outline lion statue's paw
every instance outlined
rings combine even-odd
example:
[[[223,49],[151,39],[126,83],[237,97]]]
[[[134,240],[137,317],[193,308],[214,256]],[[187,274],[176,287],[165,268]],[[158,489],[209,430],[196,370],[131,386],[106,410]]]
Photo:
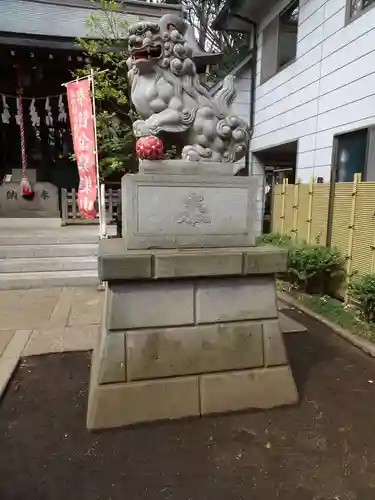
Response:
[[[135,137],[140,138],[138,137],[143,137],[147,136],[152,135],[150,128],[146,121],[140,120],[136,120],[133,124],[133,130]]]

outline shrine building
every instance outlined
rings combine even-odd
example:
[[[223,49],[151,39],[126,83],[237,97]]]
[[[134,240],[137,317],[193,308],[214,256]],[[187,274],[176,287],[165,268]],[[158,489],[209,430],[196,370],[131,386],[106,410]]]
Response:
[[[76,42],[77,38],[87,38],[89,32],[87,21],[93,13],[101,13],[90,0],[1,0],[0,5],[0,219],[38,217],[59,218],[61,214],[61,189],[77,188],[79,179],[76,163],[70,159],[73,149],[70,131],[66,93],[62,83],[72,80],[72,72],[89,62]],[[181,6],[172,0],[168,3],[154,3],[143,0],[125,0],[118,11],[120,16],[130,24],[143,19],[158,19],[167,13],[181,13]],[[22,172],[22,146],[26,154],[27,176],[34,188],[35,196],[33,200],[23,200],[19,189]],[[23,120],[24,140],[21,139],[20,122],[21,111]],[[22,111],[16,98],[22,88]]]

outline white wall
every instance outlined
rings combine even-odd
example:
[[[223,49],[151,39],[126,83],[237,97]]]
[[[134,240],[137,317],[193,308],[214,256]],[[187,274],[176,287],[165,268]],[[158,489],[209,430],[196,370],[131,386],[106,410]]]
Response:
[[[340,133],[375,124],[375,7],[345,26],[345,0],[300,0],[300,12],[298,33],[297,60],[260,86],[262,28],[288,4],[288,0],[281,0],[259,26],[260,30],[256,80],[255,127],[250,150],[255,151],[298,139],[297,176],[303,181],[309,180],[313,174],[329,181],[333,138],[334,134]]]
[[[250,123],[250,107],[251,71],[251,63],[249,62],[240,72],[236,74],[236,86],[237,94],[232,107],[234,114],[242,118],[246,123]],[[254,219],[255,223],[254,229],[257,235],[260,235],[262,231],[263,211],[264,193],[264,173],[263,169],[258,169],[248,173],[255,175],[258,182],[258,186],[254,209],[255,213]],[[237,171],[245,165],[245,158],[235,163],[235,171]]]
[[[238,71],[235,68],[231,74],[235,75],[236,81],[235,80],[237,94],[233,102],[232,107],[233,113],[243,119],[246,123],[250,124],[250,100],[251,78],[251,60]],[[263,169],[258,169],[256,172],[256,179],[258,183],[254,207],[254,230],[256,235],[260,235],[262,231],[264,194],[264,173]],[[235,173],[245,166],[246,159],[244,158],[234,164],[234,173]],[[219,84],[213,88],[212,95],[213,95],[222,87]],[[253,174],[250,170],[249,175]]]
[[[251,77],[251,63],[249,62],[240,72],[235,75],[236,80],[235,81],[237,94],[233,102],[232,109],[233,113],[243,119],[248,125],[250,121],[250,99]],[[235,163],[235,170],[237,171],[245,165],[245,158]]]
[[[235,68],[229,73],[235,77],[236,96],[233,101],[232,106],[233,115],[234,114],[244,120],[248,124],[250,123],[250,119],[251,79],[251,60],[249,59],[247,63],[239,70]],[[245,166],[245,158],[244,158],[234,164],[234,171],[235,173]],[[222,81],[220,81],[211,89],[210,93],[214,96],[222,87]]]

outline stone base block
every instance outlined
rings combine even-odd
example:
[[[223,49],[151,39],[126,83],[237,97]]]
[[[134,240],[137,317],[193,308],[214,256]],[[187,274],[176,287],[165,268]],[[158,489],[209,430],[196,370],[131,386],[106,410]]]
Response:
[[[238,246],[251,246],[255,244],[254,227],[260,216],[256,209],[258,181],[250,177],[182,175],[140,174],[128,174],[122,178],[122,191],[124,199],[122,205],[122,234],[125,235],[127,249],[168,248],[192,248]]]
[[[298,395],[293,377],[289,366],[280,366],[282,367],[258,369],[202,375],[200,378],[200,389],[201,415],[238,411],[250,409],[268,409],[274,407],[298,403]]]
[[[266,276],[252,276],[250,277],[239,277],[196,279],[161,280],[156,282],[133,282],[110,284],[108,291],[108,306],[105,317],[106,327],[110,330],[128,330],[150,328],[159,328],[200,324],[209,324],[277,318],[276,295],[272,277]]]
[[[271,276],[276,273],[285,272],[287,268],[287,251],[271,246],[214,248],[198,249],[159,249],[127,250],[125,239],[115,239],[102,239],[99,243],[98,271],[100,280],[112,283],[132,281],[157,280],[199,277],[241,276],[266,275]]]
[[[33,200],[25,200],[20,194],[20,186],[19,182],[11,182],[0,185],[0,217],[8,217],[18,219],[29,218],[34,218],[55,219],[60,220],[60,213],[58,203],[58,191],[57,187],[47,182],[38,182],[31,184],[35,194]]]
[[[262,332],[263,326],[261,322],[242,322],[236,323],[205,325],[198,325],[190,327],[180,327],[161,329],[134,330],[126,333],[126,365],[128,381],[214,372],[263,366],[263,340]]]
[[[266,409],[298,403],[298,395],[291,371],[287,365],[279,367],[204,374],[197,376],[188,376],[101,385],[91,382],[87,418],[87,428],[91,430],[123,426],[160,420],[170,420],[188,417],[257,409]]]
[[[152,174],[159,175],[157,174],[172,175],[190,175],[213,176],[217,177],[222,175],[227,176],[234,176],[240,167],[236,164],[231,163],[211,162],[192,162],[181,159],[175,159],[171,160],[161,160],[157,161],[153,160],[141,160],[139,163],[139,173],[144,174]]]
[[[107,243],[100,249],[99,266],[102,279],[107,282],[103,327],[100,340],[93,353],[87,423],[90,429],[127,425],[142,422],[256,408],[266,408],[295,403],[298,397],[288,361],[278,315],[274,272],[285,268],[286,255],[282,251],[266,249],[224,249],[184,251],[142,251],[138,256],[133,252],[125,251],[121,243]],[[209,256],[220,266],[210,265]]]
[[[99,349],[98,370],[98,381],[100,384],[104,384],[120,382],[126,382],[126,340],[124,332],[112,332],[108,336],[105,331],[102,340],[102,344]]]
[[[198,416],[200,412],[200,406],[198,384],[198,377],[180,377],[172,379],[152,380],[120,384],[97,385],[89,389],[95,393],[89,395],[89,402],[87,418],[87,429],[95,429],[115,427],[160,420],[176,419],[191,416]]]

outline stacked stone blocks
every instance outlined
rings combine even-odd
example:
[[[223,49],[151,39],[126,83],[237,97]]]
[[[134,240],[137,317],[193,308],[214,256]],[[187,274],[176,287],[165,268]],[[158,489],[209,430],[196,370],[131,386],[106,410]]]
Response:
[[[296,402],[298,397],[290,369],[278,320],[274,274],[286,269],[286,255],[283,250],[262,247],[125,251],[123,240],[103,240],[99,252],[99,272],[101,280],[109,282],[106,292],[105,319],[100,344],[94,354],[87,424],[89,428],[112,427],[162,419],[169,419],[256,408],[267,408]]]

